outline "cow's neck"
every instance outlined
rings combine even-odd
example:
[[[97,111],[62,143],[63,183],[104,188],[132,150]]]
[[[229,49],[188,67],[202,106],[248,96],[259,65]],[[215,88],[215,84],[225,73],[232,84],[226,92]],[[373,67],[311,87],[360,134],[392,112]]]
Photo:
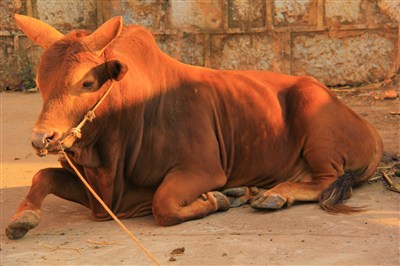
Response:
[[[132,169],[127,169],[125,173],[133,172],[133,169],[142,147],[145,124],[149,122],[148,119],[157,119],[153,115],[158,113],[160,104],[168,93],[170,93],[180,86],[185,78],[186,66],[160,52],[155,60],[150,60],[141,62],[137,60],[128,61],[129,70],[125,77],[120,81],[115,83],[114,87],[109,96],[99,108],[95,123],[88,125],[94,128],[95,135],[90,136],[90,145],[83,147],[80,156],[75,157],[79,164],[85,167],[94,168],[105,168],[110,175],[117,175],[118,167],[127,167]],[[130,158],[129,166],[125,166],[122,158]],[[113,55],[119,57],[115,52]],[[150,66],[148,62],[153,62]],[[119,56],[123,58],[123,54]]]

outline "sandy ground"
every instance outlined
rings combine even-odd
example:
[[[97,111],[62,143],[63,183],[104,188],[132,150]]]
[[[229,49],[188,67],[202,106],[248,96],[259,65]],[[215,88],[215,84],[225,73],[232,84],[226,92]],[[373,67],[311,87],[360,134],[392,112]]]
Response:
[[[347,204],[354,206],[367,206],[369,211],[350,215],[331,215],[321,211],[316,204],[297,204],[290,208],[272,212],[260,212],[245,206],[209,216],[203,219],[184,223],[173,227],[161,227],[156,225],[152,216],[135,219],[123,220],[124,224],[129,228],[162,264],[179,265],[269,265],[277,264],[352,265],[400,265],[399,223],[400,219],[399,204],[400,194],[387,190],[382,181],[371,184],[366,184],[356,190]],[[30,147],[30,131],[41,107],[40,94],[8,93],[0,93],[1,101],[1,192],[0,265],[151,265],[152,263],[120,228],[113,221],[105,222],[94,222],[90,219],[88,210],[76,204],[51,196],[45,200],[42,210],[42,223],[19,241],[7,240],[4,230],[19,203],[28,191],[32,176],[41,168],[58,165],[56,156],[41,158],[36,157]],[[393,154],[400,154],[399,128],[400,116],[392,115],[388,112],[400,110],[399,99],[390,101],[374,100],[367,91],[359,93],[340,93],[340,98],[377,127],[384,140],[385,150]],[[184,248],[184,253],[176,255],[170,255],[175,248]]]

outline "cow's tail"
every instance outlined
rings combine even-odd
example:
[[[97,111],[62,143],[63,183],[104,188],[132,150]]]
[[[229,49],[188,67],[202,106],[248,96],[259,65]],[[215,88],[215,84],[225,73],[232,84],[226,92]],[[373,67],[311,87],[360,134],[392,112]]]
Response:
[[[330,213],[346,213],[359,212],[365,209],[362,207],[351,207],[343,204],[344,200],[351,198],[352,188],[355,183],[356,177],[350,173],[346,173],[340,177],[321,193],[319,200],[320,207],[324,210]]]
[[[352,173],[347,172],[335,181],[320,194],[319,203],[322,209],[330,213],[351,213],[365,211],[365,207],[351,207],[343,204],[344,200],[350,198],[352,193],[352,186],[357,185],[371,177],[375,172],[380,162],[382,156],[383,150],[383,144],[381,139],[377,131],[368,124],[369,127],[376,142],[375,154],[371,162],[367,168],[359,175],[355,175]]]

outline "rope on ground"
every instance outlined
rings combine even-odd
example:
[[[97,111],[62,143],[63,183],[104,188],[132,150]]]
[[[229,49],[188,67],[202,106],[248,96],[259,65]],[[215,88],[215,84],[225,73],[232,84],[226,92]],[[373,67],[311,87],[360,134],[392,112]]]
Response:
[[[100,197],[93,189],[90,185],[85,179],[80,172],[75,166],[69,157],[64,150],[61,150],[60,155],[64,158],[65,158],[68,163],[76,173],[80,179],[92,194],[104,208],[108,213],[117,223],[126,233],[139,247],[146,255],[149,258],[157,265],[161,265],[157,260],[140,242],[128,229],[118,218],[108,207]]]

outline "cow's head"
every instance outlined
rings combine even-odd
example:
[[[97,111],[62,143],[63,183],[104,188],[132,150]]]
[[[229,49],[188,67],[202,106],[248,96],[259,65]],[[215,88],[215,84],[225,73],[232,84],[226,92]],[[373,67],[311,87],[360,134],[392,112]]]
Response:
[[[37,82],[43,101],[42,110],[35,124],[32,134],[32,145],[37,151],[46,147],[51,152],[57,152],[57,142],[68,134],[70,130],[78,124],[86,112],[91,109],[113,80],[118,81],[122,79],[127,70],[127,66],[123,62],[107,57],[107,47],[120,35],[123,25],[122,17],[112,18],[91,34],[84,31],[74,31],[65,36],[49,25],[36,19],[16,14],[15,20],[19,28],[34,42],[45,49],[41,57],[37,72]]]

